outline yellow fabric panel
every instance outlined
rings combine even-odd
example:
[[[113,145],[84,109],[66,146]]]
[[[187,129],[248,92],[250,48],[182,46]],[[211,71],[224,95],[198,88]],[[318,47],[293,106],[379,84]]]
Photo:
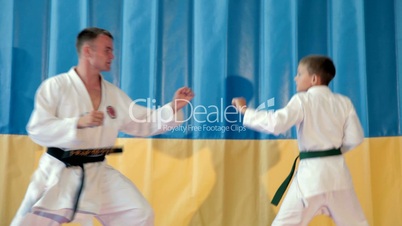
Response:
[[[38,160],[36,157],[36,152],[41,152],[42,148],[34,143],[26,136],[4,135],[0,135],[0,226],[8,226],[13,216],[18,208],[27,188],[32,172],[36,168]]]
[[[401,214],[402,206],[402,137],[394,138],[389,137],[387,138],[371,138],[368,143],[370,151],[370,158],[359,160],[366,164],[370,164],[371,175],[371,185],[364,189],[371,189],[372,194],[371,195],[373,202],[372,209],[373,221],[373,225],[383,226],[394,225],[402,225],[402,218]]]
[[[295,140],[183,140],[139,139],[119,139],[117,145],[124,145],[124,154],[108,155],[108,162],[135,183],[154,208],[157,226],[263,226],[270,225],[279,208],[270,205],[270,200],[279,185],[289,172],[292,163],[297,154],[297,144]],[[364,143],[355,150],[345,155],[353,177],[356,191],[370,224],[374,226],[393,225],[402,225],[402,218],[399,213],[402,208],[401,191],[402,172],[401,167],[401,137],[367,138]],[[44,149],[32,143],[27,136],[0,135],[0,144],[2,148],[0,154],[0,226],[9,224],[25,193],[30,177],[37,166],[38,160]],[[320,216],[311,221],[310,226],[331,226],[335,225],[329,217]],[[95,220],[95,225],[101,225]],[[64,224],[70,226],[76,224]]]

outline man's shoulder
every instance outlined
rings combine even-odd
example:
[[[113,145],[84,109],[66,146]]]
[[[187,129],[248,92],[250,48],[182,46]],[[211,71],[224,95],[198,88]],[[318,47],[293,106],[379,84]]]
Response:
[[[65,72],[49,77],[44,80],[43,80],[38,89],[38,92],[43,93],[41,92],[50,93],[58,93],[63,92],[66,88],[71,86],[71,81],[70,76],[68,72]]]
[[[68,77],[68,73],[66,72],[62,73],[46,78],[43,82],[42,81],[43,85],[44,85],[53,84],[51,85],[55,84],[59,84],[64,81],[66,81]]]
[[[104,85],[105,85],[108,90],[111,90],[117,92],[123,92],[118,86],[104,79],[102,81]]]
[[[113,96],[115,98],[119,98],[123,97],[125,98],[129,98],[127,93],[121,89],[121,88],[114,84],[104,79],[103,80],[103,85],[104,85],[109,96]]]

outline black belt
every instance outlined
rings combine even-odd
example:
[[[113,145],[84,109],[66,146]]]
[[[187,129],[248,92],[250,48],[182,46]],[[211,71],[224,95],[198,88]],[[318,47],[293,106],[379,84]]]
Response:
[[[341,155],[342,153],[340,149],[339,148],[337,149],[333,149],[322,151],[304,152],[306,151],[300,152],[299,156],[295,159],[290,173],[277,190],[271,202],[272,204],[276,206],[278,205],[286,190],[293,176],[295,169],[297,160],[300,156],[300,160],[304,159],[322,157],[326,157],[330,156]]]
[[[77,211],[78,207],[79,200],[84,186],[85,178],[85,171],[84,164],[104,161],[106,155],[112,153],[119,153],[123,152],[122,148],[109,148],[89,149],[65,150],[58,148],[52,147],[47,148],[47,153],[61,161],[68,167],[78,166],[82,169],[81,182],[80,186],[77,192],[73,209],[73,213],[70,222],[73,220]]]

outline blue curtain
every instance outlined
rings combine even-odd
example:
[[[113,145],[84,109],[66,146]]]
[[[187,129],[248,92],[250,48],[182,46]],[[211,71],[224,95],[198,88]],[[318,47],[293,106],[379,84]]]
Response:
[[[401,136],[402,98],[402,60],[400,56],[402,52],[402,0],[301,0],[297,1],[251,0],[176,0],[145,1],[139,0],[34,0],[0,0],[0,82],[1,86],[0,101],[0,134],[26,134],[25,127],[32,109],[35,90],[44,79],[66,71],[77,63],[75,37],[80,30],[88,26],[97,26],[110,30],[115,38],[115,58],[112,71],[104,74],[105,78],[119,86],[134,99],[150,98],[155,107],[168,102],[177,88],[185,85],[191,87],[197,94],[191,106],[186,109],[186,126],[203,126],[209,130],[177,131],[158,136],[164,138],[207,139],[240,139],[295,138],[295,133],[291,131],[278,137],[248,131],[238,131],[234,125],[241,125],[241,118],[233,113],[234,109],[228,107],[233,96],[245,96],[255,108],[264,103],[271,109],[283,107],[295,92],[294,78],[298,61],[302,57],[309,54],[326,54],[333,58],[337,68],[337,74],[330,86],[334,91],[351,97],[362,122],[367,137]],[[213,129],[221,126],[230,126],[225,133]]]

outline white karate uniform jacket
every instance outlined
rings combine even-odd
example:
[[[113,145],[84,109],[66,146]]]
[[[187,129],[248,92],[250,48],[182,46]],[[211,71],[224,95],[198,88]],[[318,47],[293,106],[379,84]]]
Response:
[[[77,122],[79,117],[93,110],[93,106],[89,95],[82,81],[73,68],[66,73],[48,79],[42,83],[37,92],[34,109],[27,127],[28,134],[34,142],[46,147],[55,147],[67,149],[78,149],[108,147],[114,146],[119,131],[136,136],[148,136],[166,132],[162,129],[179,125],[183,116],[181,111],[174,115],[170,103],[153,111],[147,108],[133,104],[131,99],[121,90],[102,78],[101,84],[102,92],[102,99],[98,110],[103,111],[105,115],[103,125],[91,128],[77,129]],[[40,159],[39,166],[34,175],[23,202],[15,218],[24,216],[32,207],[36,207],[54,210],[68,208],[72,209],[82,173],[80,167],[74,167],[66,168],[65,164],[46,153]],[[135,208],[140,204],[135,201],[143,198],[139,191],[134,188],[134,193],[131,183],[105,162],[85,164],[85,186],[80,198],[79,211],[94,213],[120,211]],[[101,194],[101,188],[106,185],[113,195]]]
[[[296,125],[298,144],[300,151],[322,151],[334,148],[341,148],[342,153],[349,151],[358,145],[363,141],[364,137],[363,131],[360,122],[350,99],[339,94],[332,93],[330,89],[326,86],[313,86],[306,92],[300,92],[294,95],[289,102],[284,108],[274,111],[260,111],[252,109],[247,109],[244,116],[243,124],[247,127],[263,132],[275,134],[279,134],[284,132]],[[343,155],[320,158],[304,159],[299,163],[298,170],[294,180],[297,180],[301,197],[310,197],[319,194],[347,189],[353,189],[353,185],[350,173],[344,159]]]

